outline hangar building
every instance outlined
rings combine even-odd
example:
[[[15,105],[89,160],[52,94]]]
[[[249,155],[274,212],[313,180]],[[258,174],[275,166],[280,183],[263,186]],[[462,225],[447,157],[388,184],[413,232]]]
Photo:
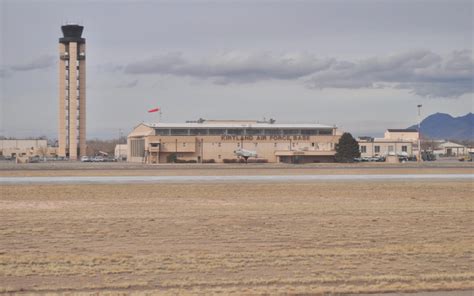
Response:
[[[127,158],[129,162],[158,163],[171,162],[173,156],[180,161],[203,163],[215,162],[217,163],[238,161],[234,151],[240,148],[257,152],[258,158],[252,161],[275,163],[281,162],[292,163],[334,162],[335,146],[340,137],[336,127],[332,126],[312,123],[302,124],[280,124],[273,121],[206,120],[199,120],[182,123],[164,123],[140,124],[128,135],[127,144]]]

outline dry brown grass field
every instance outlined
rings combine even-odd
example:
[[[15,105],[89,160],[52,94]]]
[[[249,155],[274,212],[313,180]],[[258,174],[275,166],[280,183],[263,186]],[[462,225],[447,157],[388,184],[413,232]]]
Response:
[[[474,289],[473,184],[469,181],[394,181],[390,182],[358,182],[187,184],[76,185],[2,185],[0,200],[0,293],[19,292],[29,294],[41,292],[89,295],[136,294],[236,294],[280,294],[364,293],[395,291],[425,291]]]

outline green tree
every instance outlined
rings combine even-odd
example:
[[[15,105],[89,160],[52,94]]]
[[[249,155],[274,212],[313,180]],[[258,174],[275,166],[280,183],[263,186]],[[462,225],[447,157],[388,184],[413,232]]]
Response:
[[[177,155],[174,153],[172,153],[165,158],[167,158],[167,162],[170,163],[176,163],[177,161]]]
[[[353,137],[350,133],[344,133],[339,140],[338,144],[336,144],[336,151],[335,158],[336,162],[353,162],[355,157],[360,157],[360,152],[358,142]]]

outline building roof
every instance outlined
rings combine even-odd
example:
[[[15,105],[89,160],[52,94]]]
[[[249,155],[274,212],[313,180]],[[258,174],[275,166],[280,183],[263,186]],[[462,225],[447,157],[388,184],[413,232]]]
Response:
[[[401,132],[412,133],[416,133],[419,131],[416,129],[387,129],[388,132]]]
[[[196,121],[185,121],[188,123],[212,123],[216,124],[227,123],[235,123],[239,124],[241,123],[250,124],[262,122],[257,120],[247,120],[249,119],[242,120],[228,119],[230,120],[211,119],[212,120],[206,119],[200,119]]]
[[[47,145],[47,140],[43,139],[7,139],[3,140],[0,140],[0,149],[15,148],[22,148],[41,147],[46,147]]]
[[[361,136],[356,140],[361,141],[372,142],[374,141],[374,137],[366,136]]]
[[[379,138],[365,139],[359,138],[358,141],[360,143],[375,143],[373,144],[382,143],[398,143],[407,144],[411,144],[414,142],[407,140],[393,139]]]
[[[285,124],[269,123],[223,123],[218,122],[200,123],[195,122],[179,123],[165,123],[162,122],[158,123],[144,123],[144,125],[154,128],[175,128],[179,129],[196,128],[252,128],[285,129],[331,129],[336,128],[333,126],[318,124],[307,123],[305,124],[289,123]]]
[[[466,148],[466,146],[453,142],[447,141],[448,142],[441,143],[439,146],[443,148]]]

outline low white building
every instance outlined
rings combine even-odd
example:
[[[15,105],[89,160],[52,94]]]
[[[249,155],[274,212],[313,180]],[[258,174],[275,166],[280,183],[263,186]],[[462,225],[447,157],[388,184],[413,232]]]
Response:
[[[460,156],[467,155],[469,151],[468,147],[465,146],[454,142],[448,141],[443,141],[438,143],[437,142],[436,149],[432,152],[436,155],[441,156],[451,157],[449,156]]]
[[[48,147],[47,140],[41,139],[14,139],[12,140],[0,140],[0,156],[9,157],[28,157],[39,156],[43,157],[48,156],[55,156],[58,150],[54,147]]]
[[[127,158],[128,149],[128,145],[126,144],[117,144],[115,147],[114,151],[114,155],[115,159],[122,160],[126,160]]]
[[[393,155],[406,156],[410,157],[414,155],[413,148],[413,144],[411,141],[397,140],[393,139],[377,138],[362,137],[358,139],[359,148],[361,153],[361,157],[369,157],[384,156]]]
[[[405,141],[410,141],[414,143],[418,141],[419,135],[418,130],[414,129],[387,129],[384,134],[384,139],[394,140]]]
[[[384,134],[384,138],[382,139],[389,140],[405,142],[411,142],[412,144],[413,153],[416,154],[418,153],[418,142],[420,135],[417,129],[387,129]]]

